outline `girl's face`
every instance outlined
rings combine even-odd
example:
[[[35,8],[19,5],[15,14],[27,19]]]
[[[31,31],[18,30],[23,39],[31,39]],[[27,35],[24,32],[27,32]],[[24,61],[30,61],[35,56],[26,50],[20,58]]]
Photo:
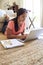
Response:
[[[27,13],[26,12],[24,13],[18,17],[18,24],[20,27],[25,20],[27,16]]]

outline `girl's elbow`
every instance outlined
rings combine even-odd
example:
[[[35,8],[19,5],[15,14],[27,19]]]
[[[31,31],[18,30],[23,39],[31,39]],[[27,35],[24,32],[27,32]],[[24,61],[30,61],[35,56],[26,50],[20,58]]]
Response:
[[[7,35],[7,38],[10,39],[10,35]]]

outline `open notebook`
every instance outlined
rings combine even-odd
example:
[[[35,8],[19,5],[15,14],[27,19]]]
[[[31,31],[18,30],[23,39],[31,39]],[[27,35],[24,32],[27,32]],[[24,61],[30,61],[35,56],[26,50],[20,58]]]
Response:
[[[10,39],[6,40],[2,40],[0,41],[1,43],[4,47],[5,48],[11,48],[21,46],[25,44],[21,42],[20,42],[16,39]]]

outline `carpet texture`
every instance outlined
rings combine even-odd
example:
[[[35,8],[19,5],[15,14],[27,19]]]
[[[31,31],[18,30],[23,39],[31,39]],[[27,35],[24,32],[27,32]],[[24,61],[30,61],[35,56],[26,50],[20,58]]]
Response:
[[[25,44],[23,47],[14,48],[10,49],[4,49],[0,43],[0,65],[43,65],[43,40],[33,40],[35,41],[30,41],[26,43]]]

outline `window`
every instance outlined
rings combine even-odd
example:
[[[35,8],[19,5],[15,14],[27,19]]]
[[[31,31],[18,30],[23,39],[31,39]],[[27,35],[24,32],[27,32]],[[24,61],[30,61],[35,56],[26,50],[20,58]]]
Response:
[[[31,18],[32,20],[35,16],[35,19],[33,23],[35,27],[40,27],[40,0],[23,0],[23,7],[27,9],[27,10],[31,10],[31,13],[30,11],[29,15]],[[38,3],[38,4],[37,5],[37,3]]]

